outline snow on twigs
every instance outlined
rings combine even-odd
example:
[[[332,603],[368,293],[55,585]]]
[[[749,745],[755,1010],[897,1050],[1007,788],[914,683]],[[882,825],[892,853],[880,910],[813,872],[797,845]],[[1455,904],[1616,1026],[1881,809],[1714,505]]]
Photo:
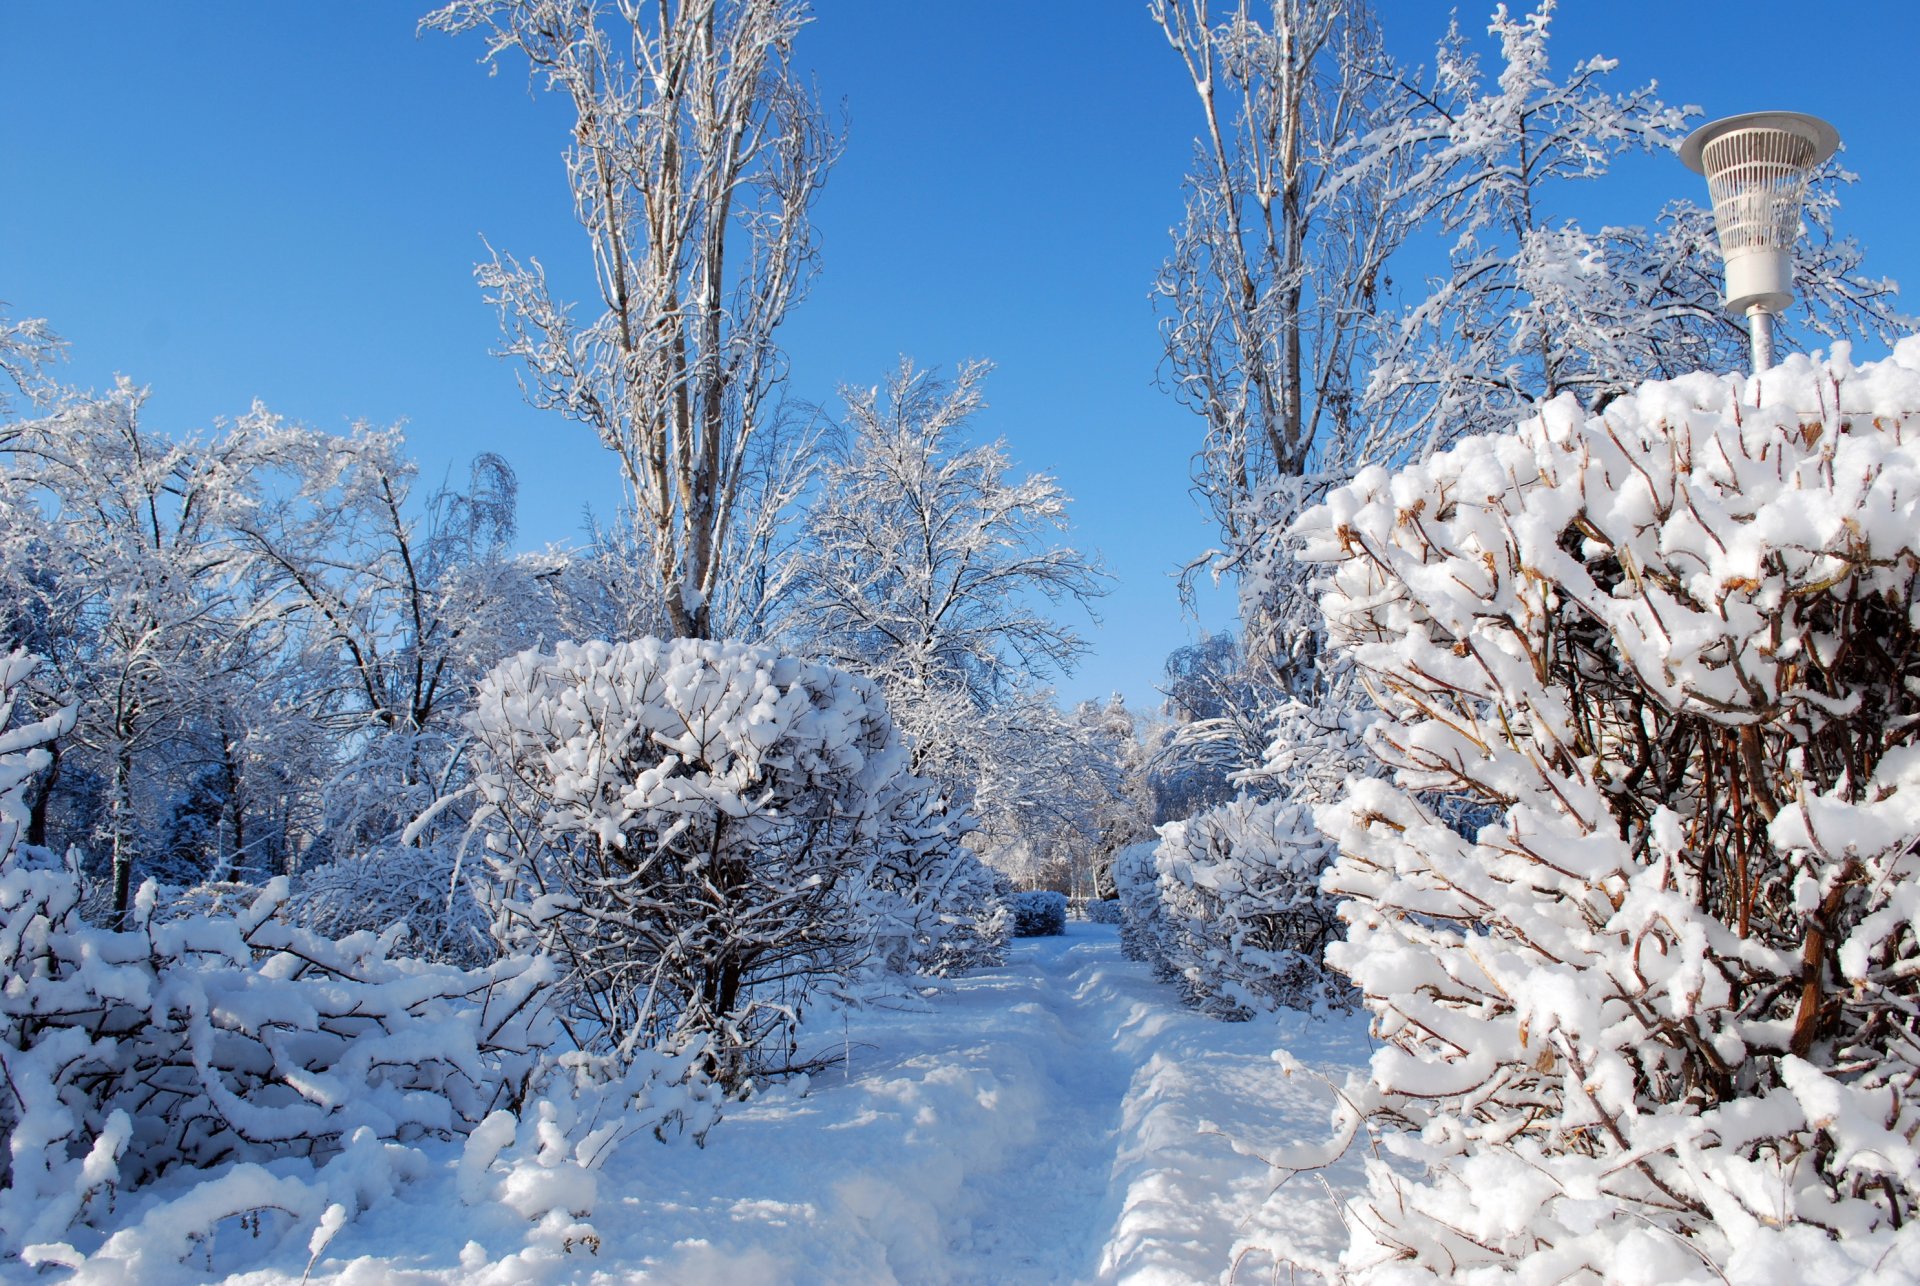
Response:
[[[486,1126],[493,1151],[470,1164],[469,1199],[502,1202],[529,1220],[571,1226],[592,1207],[592,1173],[626,1135],[680,1121],[700,1133],[713,1121],[714,1096],[697,1072],[698,1049],[612,1068],[586,1054],[546,1055],[562,1035],[545,1002],[556,973],[546,956],[518,953],[473,970],[393,955],[405,925],[331,938],[289,920],[289,880],[167,920],[157,916],[154,885],[143,887],[124,926],[104,929],[81,919],[82,884],[74,868],[22,842],[26,782],[50,761],[43,744],[72,726],[66,710],[0,737],[0,1127],[7,1141],[0,1181],[0,1258],[74,1269],[76,1281],[147,1282],[178,1275],[189,1258],[212,1269],[221,1228],[248,1233],[263,1252],[297,1232],[317,1257],[350,1219],[430,1169],[423,1147]],[[0,662],[0,727],[34,662],[18,652]],[[498,1161],[505,1177],[493,1184],[485,1174]]]
[[[1906,339],[1881,363],[1796,357],[1754,380],[1701,374],[1644,385],[1593,415],[1565,396],[1511,433],[1476,437],[1395,473],[1368,468],[1300,522],[1306,557],[1328,566],[1323,606],[1332,640],[1365,674],[1387,717],[1368,733],[1394,780],[1357,780],[1315,815],[1341,851],[1325,882],[1349,928],[1327,957],[1362,989],[1384,1046],[1352,1093],[1398,1156],[1429,1168],[1419,1181],[1376,1167],[1369,1196],[1355,1208],[1347,1267],[1366,1280],[1897,1281],[1919,1273],[1920,947],[1912,925],[1920,897],[1920,339]],[[1434,809],[1433,799],[1465,799],[1490,819],[1469,836]]]

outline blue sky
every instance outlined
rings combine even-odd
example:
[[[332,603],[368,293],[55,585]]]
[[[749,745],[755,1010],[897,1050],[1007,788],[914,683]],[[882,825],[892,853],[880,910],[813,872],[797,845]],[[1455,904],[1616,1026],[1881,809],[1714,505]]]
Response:
[[[510,367],[488,356],[496,328],[470,277],[481,239],[564,270],[581,255],[558,160],[568,121],[512,70],[488,78],[476,42],[416,35],[408,4],[105,3],[10,0],[0,7],[0,293],[17,315],[46,316],[73,344],[68,379],[99,386],[119,371],[153,387],[154,423],[186,432],[262,399],[282,414],[325,428],[402,420],[430,478],[487,449],[507,456],[521,476],[523,544],[573,538],[584,507],[612,508],[614,469],[580,428],[521,406]],[[1155,384],[1160,349],[1147,293],[1181,206],[1180,182],[1196,121],[1182,70],[1138,0],[821,0],[796,56],[847,114],[847,147],[817,210],[823,272],[783,332],[797,397],[829,403],[838,385],[877,383],[903,353],[926,365],[995,360],[981,435],[1005,437],[1020,467],[1053,472],[1075,498],[1076,543],[1099,551],[1118,582],[1088,634],[1095,653],[1060,689],[1070,699],[1119,691],[1147,705],[1164,656],[1198,628],[1179,611],[1170,572],[1210,541],[1187,480],[1198,423]],[[1555,65],[1600,52],[1619,58],[1618,88],[1657,78],[1664,96],[1720,115],[1772,107],[1810,111],[1837,123],[1861,178],[1842,222],[1869,247],[1868,268],[1920,286],[1910,222],[1917,166],[1908,86],[1920,47],[1920,5],[1857,2],[1817,20],[1806,5],[1567,0],[1555,23]],[[1670,157],[1625,163],[1576,212],[1589,221],[1647,221],[1670,196],[1703,196],[1703,185]],[[1427,61],[1450,7],[1425,0],[1380,0],[1391,44],[1410,61]],[[1231,600],[1222,592],[1203,599],[1200,625],[1230,626]],[[1479,6],[1463,6],[1463,27],[1484,27]]]

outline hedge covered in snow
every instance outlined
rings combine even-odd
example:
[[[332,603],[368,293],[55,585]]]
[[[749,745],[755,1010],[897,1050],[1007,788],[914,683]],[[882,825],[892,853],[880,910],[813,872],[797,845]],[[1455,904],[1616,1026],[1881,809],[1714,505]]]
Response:
[[[1319,880],[1332,855],[1330,843],[1314,828],[1309,809],[1301,804],[1241,797],[1160,828],[1160,839],[1131,846],[1117,854],[1113,865],[1125,954],[1150,964],[1160,979],[1179,983],[1189,1003],[1218,1017],[1237,1019],[1283,1007],[1303,1009],[1351,1006],[1351,989],[1323,965],[1324,950],[1339,929],[1332,900],[1319,893]]]
[[[1154,859],[1161,905],[1162,937],[1171,965],[1197,1006],[1224,1017],[1239,1018],[1284,1007],[1302,1009],[1351,1006],[1350,989],[1323,966],[1325,947],[1339,935],[1333,900],[1320,893],[1318,881],[1333,855],[1331,845],[1314,826],[1310,810],[1300,804],[1240,797],[1163,827]]]
[[[551,653],[528,651],[502,663],[483,681],[467,723],[476,740],[476,785],[500,936],[512,943],[536,946],[563,963],[570,1028],[594,1051],[625,1059],[635,1050],[705,1044],[716,1078],[729,1085],[788,1065],[801,1008],[821,985],[844,978],[904,933],[908,955],[938,965],[947,946],[959,947],[975,911],[990,920],[991,882],[956,842],[960,827],[925,781],[912,775],[878,689],[862,677],[737,642],[647,639],[560,645]]]
[[[1066,896],[1056,891],[1038,890],[1019,892],[1014,898],[1014,932],[1017,937],[1056,936],[1064,935],[1068,903]]]
[[[1375,1166],[1372,1190],[1355,1213],[1348,1265],[1363,1279],[1724,1282],[1913,1280],[1920,1257],[1920,599],[1920,338],[1877,364],[1795,357],[1756,380],[1702,375],[1646,385],[1592,415],[1563,397],[1511,434],[1475,438],[1395,473],[1369,468],[1301,522],[1307,554],[1331,572],[1323,605],[1333,641],[1366,672],[1388,715],[1371,738],[1396,778],[1357,781],[1316,815],[1341,851],[1325,887],[1343,899],[1348,938],[1328,955],[1363,991],[1383,1042],[1368,1083],[1348,1090],[1393,1153],[1427,1168],[1418,1180]],[[1468,800],[1494,819],[1468,839],[1422,802],[1425,793]]]
[[[923,778],[904,778],[887,795],[888,806],[873,861],[865,877],[870,893],[864,900],[871,923],[867,931],[877,945],[880,958],[894,972],[945,976],[1001,963],[1013,930],[1012,883],[960,842],[972,819],[954,815],[937,783]]]
[[[1148,964],[1161,981],[1170,981],[1179,976],[1170,954],[1170,934],[1161,900],[1156,856],[1158,840],[1146,840],[1125,847],[1115,854],[1111,869],[1121,911],[1121,949],[1128,958]]]

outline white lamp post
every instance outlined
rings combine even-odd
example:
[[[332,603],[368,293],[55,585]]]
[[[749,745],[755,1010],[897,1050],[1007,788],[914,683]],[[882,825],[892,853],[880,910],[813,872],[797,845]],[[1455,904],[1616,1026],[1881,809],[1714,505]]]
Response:
[[[1679,149],[1682,162],[1707,178],[1725,270],[1725,307],[1749,318],[1753,368],[1756,374],[1772,366],[1772,319],[1793,300],[1792,251],[1798,234],[1802,201],[1810,171],[1835,152],[1839,139],[1835,127],[1814,117],[1790,112],[1757,112],[1729,117],[1703,125],[1688,136]]]

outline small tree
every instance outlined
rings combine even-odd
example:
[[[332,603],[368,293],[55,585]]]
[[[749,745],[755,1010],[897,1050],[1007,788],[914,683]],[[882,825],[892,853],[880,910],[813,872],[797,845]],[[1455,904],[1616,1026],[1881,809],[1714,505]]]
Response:
[[[839,667],[867,676],[879,686],[912,754],[914,771],[943,780],[995,832],[1021,801],[1033,798],[1031,767],[1057,761],[1070,730],[1036,680],[1071,668],[1086,646],[1047,606],[1086,605],[1104,591],[1096,562],[1055,540],[1066,529],[1067,495],[1045,474],[1012,479],[1004,444],[967,446],[960,436],[984,402],[980,386],[990,368],[980,362],[963,367],[951,385],[904,362],[882,389],[846,391],[851,432],[843,450],[822,470],[821,491],[807,518],[808,557],[798,578],[790,624],[804,645]]]
[[[1348,1258],[1361,1277],[1603,1279],[1622,1260],[1662,1282],[1837,1280],[1877,1268],[1904,1277],[1920,1262],[1920,989],[1920,753],[1920,339],[1876,365],[1796,357],[1756,381],[1700,375],[1644,386],[1593,416],[1564,396],[1510,434],[1477,437],[1393,475],[1369,468],[1303,522],[1308,557],[1332,568],[1325,609],[1332,638],[1367,675],[1388,716],[1369,735],[1396,778],[1358,781],[1316,817],[1341,850],[1325,888],[1343,897],[1349,938],[1327,954],[1364,992],[1385,1048],[1349,1098],[1383,1130],[1389,1151],[1429,1168],[1418,1180],[1376,1164]],[[1438,794],[1485,809],[1487,825],[1457,828],[1426,802]]]
[[[315,766],[316,817],[310,822],[333,856],[359,856],[378,843],[393,843],[411,820],[457,784],[461,716],[481,675],[506,655],[553,637],[549,596],[539,592],[533,574],[544,569],[505,557],[516,522],[516,478],[504,459],[488,453],[474,459],[466,488],[443,486],[423,496],[401,432],[359,426],[344,436],[288,425],[257,407],[249,420],[272,440],[273,485],[259,503],[235,515],[231,544],[252,563],[252,586],[289,630],[288,669],[298,675],[288,699],[328,729],[330,744],[353,743],[352,754]]]

